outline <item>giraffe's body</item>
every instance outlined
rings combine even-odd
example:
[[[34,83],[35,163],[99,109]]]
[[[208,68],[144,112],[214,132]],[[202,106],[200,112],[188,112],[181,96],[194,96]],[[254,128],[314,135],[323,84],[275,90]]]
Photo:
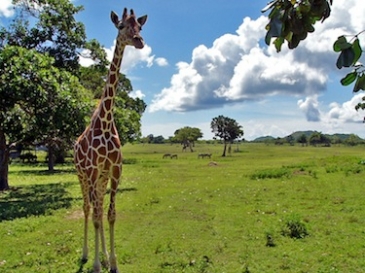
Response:
[[[103,201],[106,191],[108,182],[110,179],[110,203],[108,213],[108,218],[110,233],[110,249],[111,249],[109,261],[111,273],[118,272],[114,247],[115,198],[122,170],[122,159],[121,146],[118,134],[113,117],[113,109],[118,78],[124,50],[126,45],[132,45],[138,48],[143,48],[144,44],[143,40],[139,33],[141,27],[145,22],[148,16],[143,16],[136,19],[132,9],[130,15],[127,14],[127,9],[124,9],[123,17],[120,21],[114,12],[110,13],[112,21],[118,29],[118,33],[116,45],[113,58],[110,67],[102,98],[92,117],[90,124],[78,139],[74,147],[74,159],[82,191],[84,204],[83,207],[85,217],[84,230],[84,243],[82,260],[86,261],[88,254],[87,238],[88,228],[88,216],[92,205],[93,211],[92,219],[95,231],[95,249],[94,272],[101,272],[101,264],[99,256],[99,245],[100,241],[106,263],[108,263],[108,254],[106,248],[103,224]]]

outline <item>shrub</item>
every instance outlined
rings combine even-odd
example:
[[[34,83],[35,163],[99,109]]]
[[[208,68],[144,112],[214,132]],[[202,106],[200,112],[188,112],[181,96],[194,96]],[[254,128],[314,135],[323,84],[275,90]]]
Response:
[[[285,222],[285,224],[283,227],[281,232],[283,236],[286,236],[295,239],[301,239],[309,235],[305,224],[300,218],[297,214],[291,214]]]

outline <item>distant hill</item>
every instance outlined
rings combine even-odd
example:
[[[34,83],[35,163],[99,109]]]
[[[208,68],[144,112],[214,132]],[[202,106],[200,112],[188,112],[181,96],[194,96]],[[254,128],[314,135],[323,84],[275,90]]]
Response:
[[[304,134],[308,139],[313,133],[318,132],[316,131],[306,130],[308,131],[297,131],[283,138],[291,137],[295,140],[296,140],[301,136]],[[330,139],[337,138],[343,141],[347,139],[352,134],[341,134],[335,133],[337,134],[323,134]],[[277,138],[270,136],[261,136],[263,137],[259,137],[253,140],[253,142],[263,142],[273,140]],[[362,138],[358,137],[360,141]]]
[[[253,140],[253,142],[263,142],[268,141],[276,139],[275,138],[271,136],[261,136],[263,137],[259,137]]]

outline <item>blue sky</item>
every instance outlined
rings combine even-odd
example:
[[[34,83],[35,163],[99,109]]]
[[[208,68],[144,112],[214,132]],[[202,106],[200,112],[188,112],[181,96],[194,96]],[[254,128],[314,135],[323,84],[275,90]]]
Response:
[[[338,83],[347,71],[338,71],[335,65],[337,56],[332,51],[332,44],[340,34],[356,34],[365,28],[365,1],[351,0],[334,0],[331,17],[324,22],[316,25],[316,29],[295,51],[290,51],[284,46],[281,53],[277,53],[272,46],[268,47],[262,42],[265,35],[264,28],[268,21],[267,14],[261,14],[260,10],[267,5],[267,1],[231,0],[193,0],[178,1],[170,0],[126,0],[122,1],[108,0],[74,0],[75,5],[84,5],[84,10],[76,18],[85,24],[88,39],[97,38],[105,48],[110,58],[113,51],[117,32],[110,20],[110,14],[112,10],[120,14],[124,7],[133,8],[137,16],[148,14],[148,19],[141,33],[146,43],[145,49],[139,50],[128,48],[123,59],[122,70],[132,82],[134,91],[132,95],[140,97],[147,103],[148,107],[142,118],[142,134],[168,137],[173,135],[174,131],[185,126],[197,127],[202,130],[204,139],[211,139],[210,121],[216,116],[223,115],[234,119],[242,126],[245,133],[244,138],[251,140],[260,136],[270,135],[276,137],[282,137],[299,130],[316,130],[325,133],[354,133],[365,138],[365,128],[362,122],[365,113],[355,111],[354,107],[365,94],[352,94],[352,87],[343,87]],[[0,23],[4,25],[12,17],[11,0],[2,0],[0,4]],[[360,38],[364,49],[365,34]],[[82,64],[87,65],[89,61],[82,59]]]

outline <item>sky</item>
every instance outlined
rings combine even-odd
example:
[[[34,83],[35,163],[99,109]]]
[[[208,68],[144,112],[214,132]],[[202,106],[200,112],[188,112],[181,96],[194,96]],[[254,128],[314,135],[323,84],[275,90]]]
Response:
[[[268,22],[267,14],[260,13],[269,0],[186,0],[182,1],[170,0],[122,0],[73,0],[74,5],[83,5],[85,9],[77,15],[77,20],[84,23],[88,39],[97,39],[104,47],[111,61],[114,48],[117,31],[110,20],[110,12],[115,11],[120,16],[124,7],[134,10],[137,17],[147,14],[148,18],[141,33],[147,45],[141,50],[128,47],[124,55],[121,71],[130,79],[133,87],[132,96],[142,98],[148,106],[142,118],[142,136],[151,134],[167,138],[174,135],[175,130],[188,126],[201,129],[204,139],[212,139],[215,135],[211,132],[210,123],[213,118],[222,115],[236,120],[244,131],[244,138],[249,141],[262,136],[284,137],[296,131],[315,130],[326,134],[343,133],[353,133],[365,138],[365,124],[362,123],[365,113],[354,109],[365,94],[352,92],[352,86],[342,87],[340,81],[350,70],[336,68],[337,55],[332,50],[334,41],[341,35],[348,34],[354,35],[365,29],[365,1],[353,0],[334,0],[331,16],[323,23],[316,23],[314,32],[294,50],[289,50],[285,44],[279,54],[273,46],[268,46],[264,43],[265,27]],[[0,25],[6,26],[14,14],[11,0],[0,0]],[[360,37],[362,48],[365,48],[365,33]],[[91,64],[87,59],[80,59],[82,66]]]

